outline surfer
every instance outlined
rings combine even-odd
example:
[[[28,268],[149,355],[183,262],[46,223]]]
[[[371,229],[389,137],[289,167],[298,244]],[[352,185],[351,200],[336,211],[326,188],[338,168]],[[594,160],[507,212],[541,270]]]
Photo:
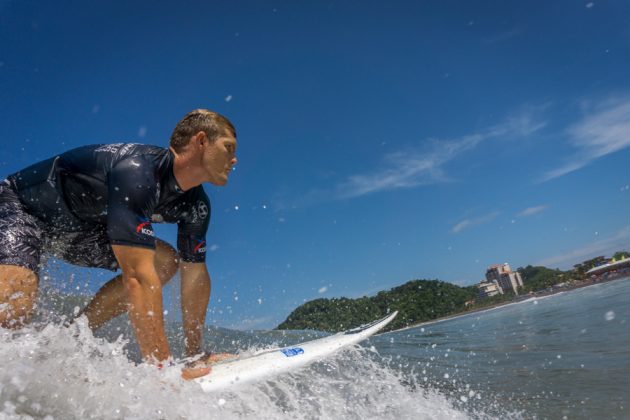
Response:
[[[104,144],[79,147],[30,166],[0,182],[0,325],[5,328],[18,328],[29,321],[35,307],[42,257],[51,256],[79,266],[104,268],[122,273],[103,285],[83,311],[92,329],[97,329],[118,315],[128,312],[143,359],[159,366],[171,356],[164,328],[162,286],[180,270],[182,312],[186,354],[191,357],[202,353],[202,333],[212,283],[206,265],[206,234],[210,218],[210,202],[201,184],[206,182],[219,186],[225,185],[236,162],[236,131],[228,119],[211,111],[199,109],[187,114],[176,126],[171,136],[169,148],[137,144]],[[178,223],[177,251],[167,243],[155,237],[151,223]],[[210,373],[210,366],[197,364],[183,369],[182,376],[189,379]]]

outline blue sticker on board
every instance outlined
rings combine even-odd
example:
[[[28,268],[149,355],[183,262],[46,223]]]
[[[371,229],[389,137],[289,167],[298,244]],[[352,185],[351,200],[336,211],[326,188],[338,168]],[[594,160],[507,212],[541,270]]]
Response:
[[[303,349],[298,347],[296,347],[292,348],[282,349],[281,352],[287,357],[291,357],[299,355],[304,353],[304,351]]]

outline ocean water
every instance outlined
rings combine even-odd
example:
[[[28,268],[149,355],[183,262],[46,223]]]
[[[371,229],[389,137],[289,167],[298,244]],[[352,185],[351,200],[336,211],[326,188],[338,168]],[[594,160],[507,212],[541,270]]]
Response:
[[[392,333],[377,338],[380,355],[398,361],[401,371],[407,371],[411,383],[438,390],[451,401],[461,401],[456,407],[473,414],[480,411],[501,419],[507,413],[525,418],[574,419],[630,419],[630,289],[630,279],[626,278],[537,299],[533,299],[487,311]]]
[[[612,282],[378,336],[362,344],[297,372],[254,384],[246,384],[214,393],[204,394],[196,384],[179,380],[178,366],[159,371],[152,367],[137,363],[138,357],[126,320],[119,319],[95,337],[81,319],[69,327],[63,327],[52,295],[45,295],[39,322],[18,332],[0,330],[0,419],[24,418],[75,419],[95,418],[162,419],[218,418],[225,419],[383,419],[630,418],[627,407],[630,397],[630,309],[627,303],[630,296],[630,279]],[[219,350],[248,352],[273,346],[292,344],[322,335],[316,332],[274,331],[243,332],[212,328],[205,335]],[[174,325],[168,333],[171,343],[181,342],[181,331]],[[174,346],[175,355],[182,350]]]

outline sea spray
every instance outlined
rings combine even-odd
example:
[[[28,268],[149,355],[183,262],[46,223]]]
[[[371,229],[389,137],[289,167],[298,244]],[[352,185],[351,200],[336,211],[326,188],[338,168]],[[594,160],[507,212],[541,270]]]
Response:
[[[434,391],[411,388],[402,384],[399,373],[378,363],[365,349],[356,348],[342,352],[329,360],[317,363],[300,371],[258,383],[239,386],[215,393],[204,394],[194,382],[185,382],[179,378],[180,365],[159,370],[151,365],[133,363],[124,352],[126,341],[122,336],[113,341],[94,337],[83,317],[69,326],[54,324],[27,327],[19,331],[0,330],[2,366],[0,370],[0,417],[11,418],[96,418],[225,418],[230,419],[253,418],[344,418],[353,419],[376,418],[468,418],[464,412],[454,408],[450,401]]]
[[[204,418],[241,419],[245,418],[282,419],[444,419],[491,418],[480,408],[460,399],[471,391],[445,392],[433,374],[430,381],[418,380],[417,369],[429,359],[405,360],[387,353],[391,345],[403,352],[399,342],[390,343],[391,334],[375,338],[301,370],[256,383],[239,385],[214,393],[203,393],[196,383],[183,381],[180,377],[182,363],[159,370],[155,367],[141,362],[132,330],[125,315],[114,320],[93,334],[83,316],[68,324],[87,297],[66,297],[51,290],[43,290],[35,324],[18,331],[0,330],[2,365],[0,369],[0,418],[45,418],[70,419],[101,418],[152,419]],[[313,331],[238,331],[210,326],[205,333],[206,348],[215,351],[237,352],[245,356],[273,347],[289,345],[321,337],[327,334]],[[167,334],[174,357],[181,358],[183,354],[183,336],[180,324],[167,322]],[[514,417],[501,413],[503,418]]]

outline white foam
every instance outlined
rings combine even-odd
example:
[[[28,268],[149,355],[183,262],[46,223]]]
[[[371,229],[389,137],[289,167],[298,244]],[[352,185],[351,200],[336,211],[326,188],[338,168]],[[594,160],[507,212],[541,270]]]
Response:
[[[378,354],[367,350],[351,349],[328,361],[318,363],[304,370],[257,384],[247,385],[212,394],[204,394],[197,384],[180,380],[180,367],[175,366],[159,371],[155,367],[131,363],[124,353],[125,340],[121,338],[113,342],[94,337],[82,318],[68,328],[57,325],[49,325],[40,329],[29,327],[18,332],[0,329],[0,358],[3,362],[0,368],[0,418],[46,417],[59,418],[210,418],[234,419],[249,418],[289,418],[358,419],[375,418],[454,419],[467,418],[466,414],[453,407],[453,403],[435,391],[403,385],[399,374],[380,363]]]

